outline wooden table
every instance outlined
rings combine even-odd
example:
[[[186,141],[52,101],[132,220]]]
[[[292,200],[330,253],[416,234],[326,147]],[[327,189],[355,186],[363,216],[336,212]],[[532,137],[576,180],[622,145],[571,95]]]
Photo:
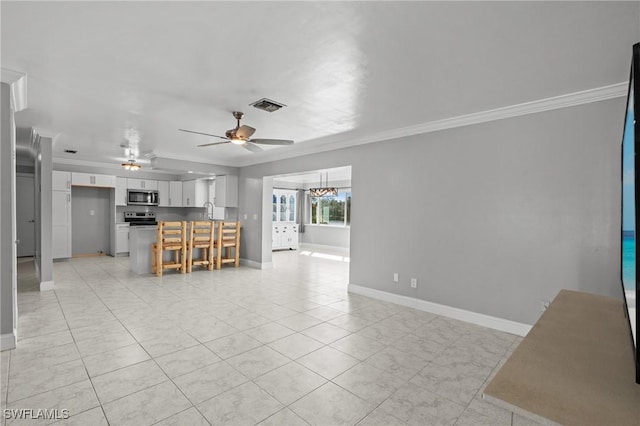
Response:
[[[572,425],[640,425],[640,385],[635,383],[635,368],[630,333],[623,301],[613,298],[566,290],[562,290],[541,317],[484,391],[485,399],[511,411],[542,423],[554,423]]]

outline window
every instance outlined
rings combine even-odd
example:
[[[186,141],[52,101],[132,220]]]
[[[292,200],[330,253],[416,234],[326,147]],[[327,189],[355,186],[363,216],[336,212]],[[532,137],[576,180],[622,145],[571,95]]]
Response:
[[[310,203],[311,207],[310,212],[311,215],[309,224],[340,226],[350,226],[351,191],[350,187],[338,190],[338,195],[334,196],[316,197],[310,197]]]
[[[293,190],[274,189],[272,197],[272,222],[296,222],[297,215],[296,211],[297,203],[297,191]]]
[[[289,198],[288,206],[289,212],[289,219],[290,223],[295,221],[296,198],[294,195],[290,195]]]

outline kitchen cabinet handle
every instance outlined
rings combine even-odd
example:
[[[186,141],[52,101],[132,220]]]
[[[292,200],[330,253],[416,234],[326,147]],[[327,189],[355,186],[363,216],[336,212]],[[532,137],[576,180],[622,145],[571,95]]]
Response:
[[[72,201],[70,199],[70,194],[67,194],[67,202],[68,202]]]

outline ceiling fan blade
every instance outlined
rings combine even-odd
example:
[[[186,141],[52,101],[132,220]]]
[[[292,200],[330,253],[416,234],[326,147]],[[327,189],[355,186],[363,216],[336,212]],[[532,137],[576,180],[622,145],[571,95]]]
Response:
[[[245,142],[245,143],[241,145],[243,147],[248,150],[252,152],[259,152],[264,150],[251,142]]]
[[[226,141],[224,142],[219,142],[209,143],[205,144],[197,145],[197,147],[204,147],[216,145],[225,144],[232,142],[230,141]]]
[[[291,145],[295,142],[292,140],[270,139],[251,139],[251,141],[250,142],[258,144],[273,145]]]
[[[247,140],[248,139],[255,133],[256,129],[246,125],[241,125],[235,132],[236,136],[241,139]]]
[[[202,135],[208,136],[221,138],[226,140],[228,138],[220,136],[206,133],[198,132],[189,130],[181,129],[177,129],[180,131],[185,132]]]

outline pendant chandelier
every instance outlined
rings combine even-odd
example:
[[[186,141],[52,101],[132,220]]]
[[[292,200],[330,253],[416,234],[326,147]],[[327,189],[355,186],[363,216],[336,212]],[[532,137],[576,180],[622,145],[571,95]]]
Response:
[[[322,180],[322,173],[320,173],[320,186],[316,188],[310,188],[310,195],[313,197],[337,196],[339,190],[335,187],[328,187],[328,172],[326,172],[325,185],[323,187]]]

